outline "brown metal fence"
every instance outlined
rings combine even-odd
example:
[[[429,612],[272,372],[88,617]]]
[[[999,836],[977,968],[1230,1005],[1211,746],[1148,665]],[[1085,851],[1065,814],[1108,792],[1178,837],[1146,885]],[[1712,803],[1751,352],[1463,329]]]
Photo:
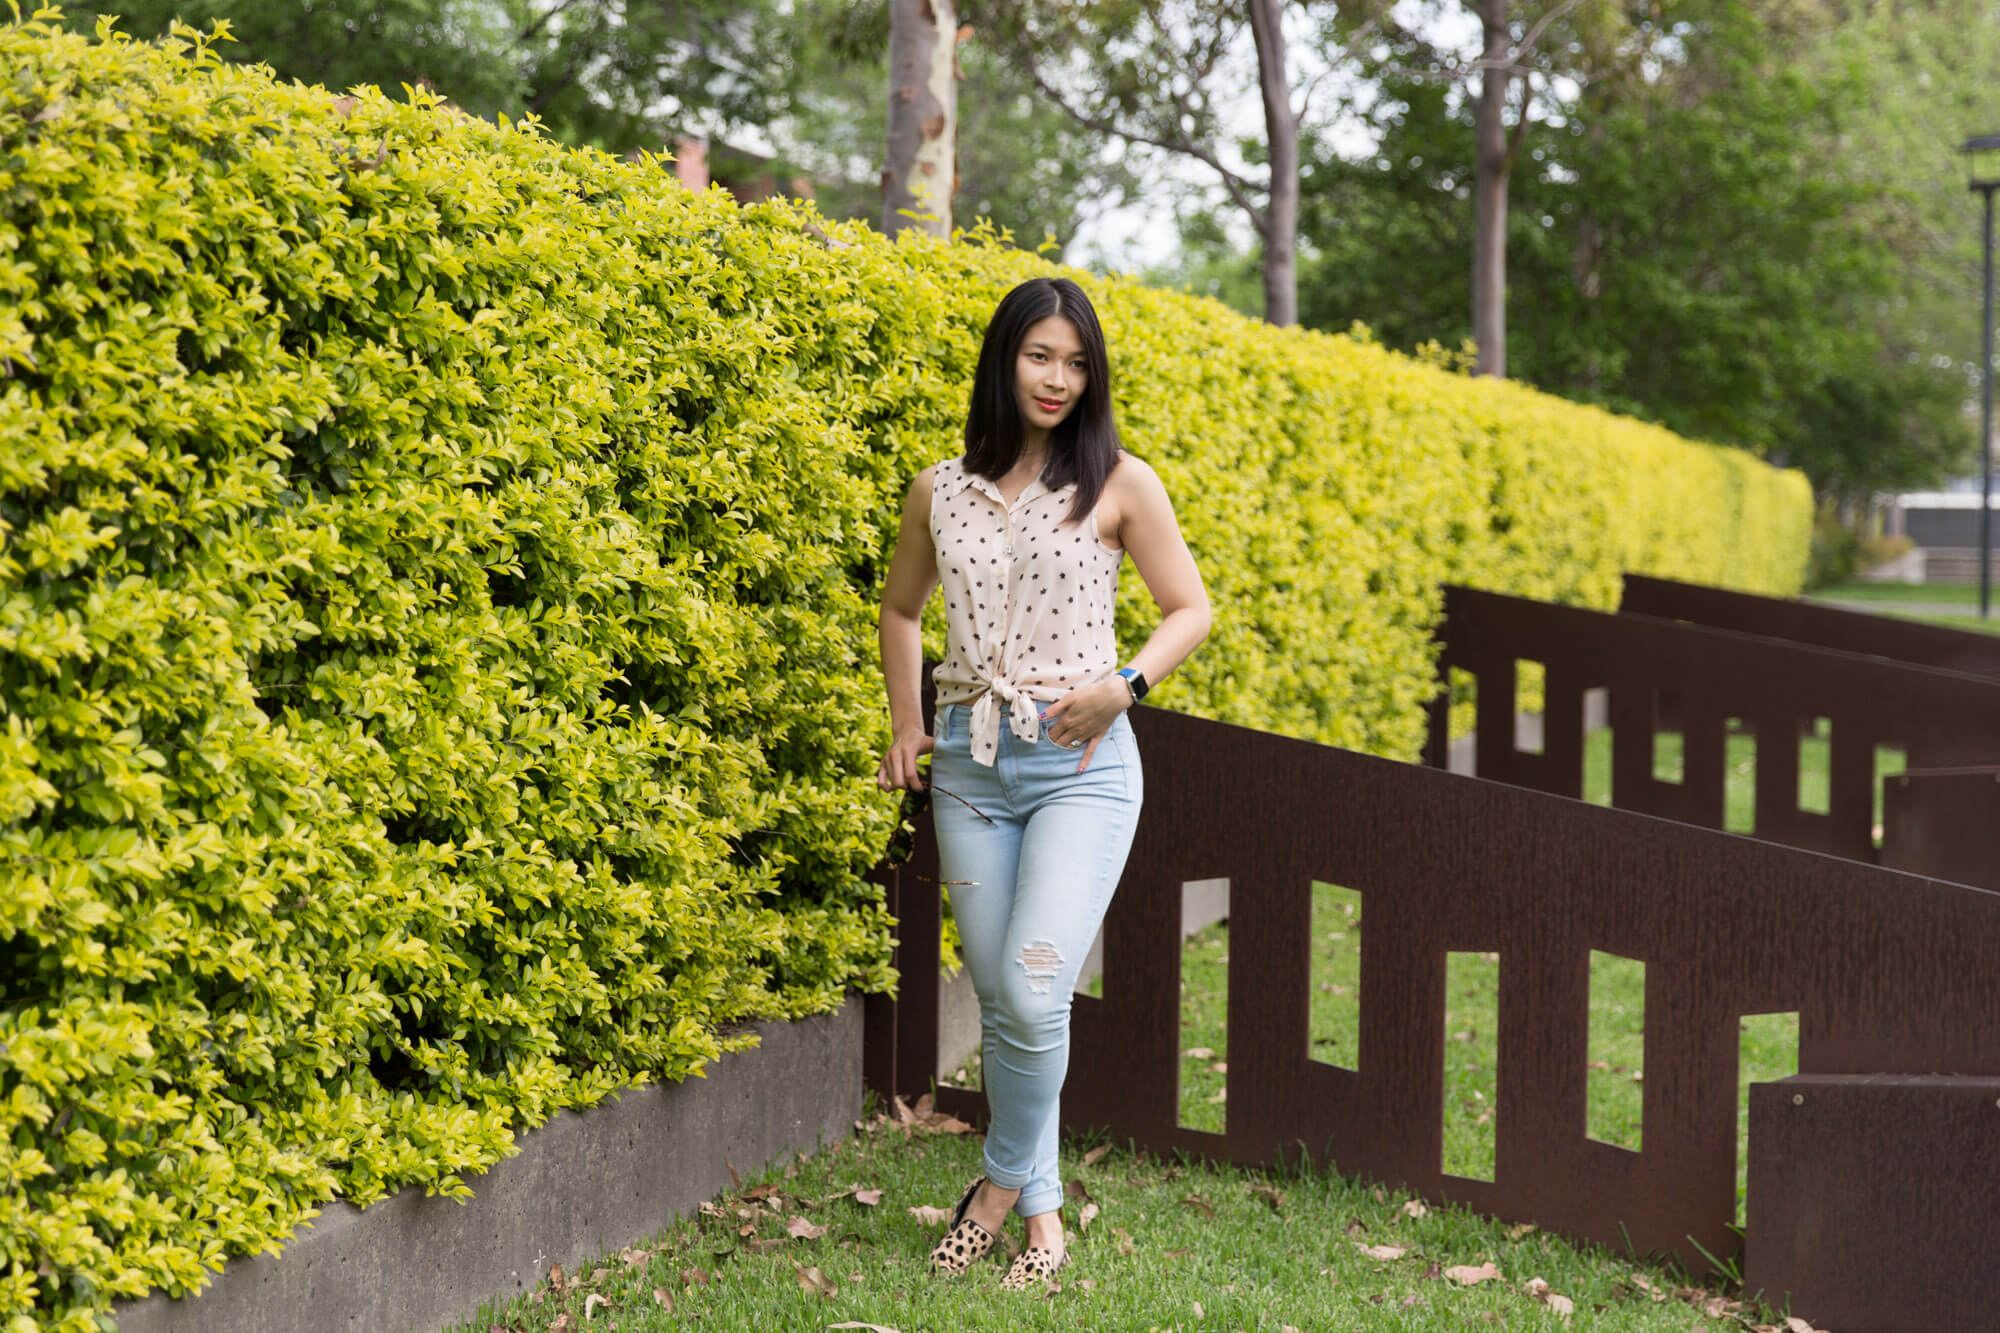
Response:
[[[1787,599],[1772,598],[1626,573],[1620,611],[1686,622],[1955,671],[2000,678],[2000,637]]]
[[[1692,1265],[1734,1254],[1738,1021],[1743,1014],[1798,1012],[1802,1074],[2000,1074],[2000,894],[1146,708],[1132,717],[1147,771],[1147,802],[1129,864],[1105,922],[1103,998],[1076,997],[1065,1125],[1104,1128],[1143,1147],[1253,1164],[1309,1159],[1589,1241],[1676,1253]],[[911,864],[887,877],[905,995],[869,1003],[867,1076],[878,1093],[918,1096],[934,1084],[938,901],[928,821]],[[1182,884],[1220,876],[1230,881],[1226,1131],[1215,1135],[1179,1125]],[[1442,1172],[1446,975],[1452,952],[1499,954],[1496,1168],[1489,1182]],[[1585,1134],[1590,954],[1597,949],[1646,964],[1642,1152],[1594,1141]],[[1351,1070],[1313,1060],[1309,1034],[1311,898],[1315,880],[1363,895],[1358,1061]],[[2000,1253],[2000,1227],[1992,1212],[1964,1220],[1967,1255]],[[981,1093],[941,1087],[939,1107],[981,1121]],[[1956,1168],[1903,1146],[1912,1180]]]
[[[1480,777],[1572,797],[1583,794],[1585,693],[1607,689],[1612,737],[1610,800],[1617,807],[1713,828],[1725,826],[1726,738],[1730,729],[1755,736],[1754,837],[1860,860],[1876,861],[1876,802],[1883,749],[1900,750],[1911,768],[1939,768],[2000,762],[2000,676],[1993,679],[1636,614],[1609,614],[1458,587],[1446,588],[1439,671],[1464,670],[1476,679],[1475,767]],[[1542,747],[1532,754],[1516,746],[1515,717],[1518,664],[1526,661],[1546,667]],[[1824,809],[1805,809],[1800,790],[1800,738],[1810,733],[1827,736],[1830,773]],[[1656,735],[1677,732],[1683,744],[1679,779],[1655,776]],[[1428,762],[1445,764],[1447,709],[1442,693],[1432,708]]]

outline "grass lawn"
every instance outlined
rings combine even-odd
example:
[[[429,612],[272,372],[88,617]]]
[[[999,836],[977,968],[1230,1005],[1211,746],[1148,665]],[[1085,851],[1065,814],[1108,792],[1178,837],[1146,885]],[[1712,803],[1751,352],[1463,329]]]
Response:
[[[459,1327],[488,1333],[581,1333],[586,1330],[869,1328],[892,1330],[1349,1330],[1387,1328],[1424,1333],[1488,1324],[1561,1328],[1565,1317],[1529,1287],[1538,1278],[1594,1329],[1648,1331],[1742,1328],[1716,1293],[1678,1287],[1679,1275],[1452,1210],[1425,1208],[1405,1196],[1322,1173],[1272,1175],[1165,1161],[1102,1145],[1070,1144],[1064,1165],[1072,1258],[1052,1288],[1027,1295],[999,1290],[1005,1259],[988,1260],[959,1282],[929,1278],[923,1262],[942,1225],[935,1219],[978,1171],[979,1137],[921,1117],[907,1128],[877,1116],[863,1133],[734,1190],[639,1247],[593,1261]],[[1464,1284],[1448,1271],[1491,1264],[1494,1276]]]
[[[1853,582],[1817,588],[1804,595],[1808,600],[1932,602],[1976,608],[1978,599],[1977,584],[1924,584]]]

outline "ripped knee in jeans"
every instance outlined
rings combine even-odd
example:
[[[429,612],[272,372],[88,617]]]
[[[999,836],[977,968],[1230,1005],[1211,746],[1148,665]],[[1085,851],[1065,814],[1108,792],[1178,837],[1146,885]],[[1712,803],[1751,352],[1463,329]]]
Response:
[[[1062,965],[1063,960],[1055,945],[1047,939],[1038,939],[1024,946],[1017,956],[1017,962],[1027,976],[1030,991],[1036,994],[1047,994]]]

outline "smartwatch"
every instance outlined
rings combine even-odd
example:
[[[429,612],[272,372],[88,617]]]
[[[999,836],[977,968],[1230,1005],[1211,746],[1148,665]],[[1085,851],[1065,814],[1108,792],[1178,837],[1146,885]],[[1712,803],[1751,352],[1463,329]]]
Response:
[[[1150,687],[1143,674],[1134,667],[1126,667],[1118,670],[1116,674],[1124,680],[1131,694],[1132,702],[1136,704],[1143,700]]]

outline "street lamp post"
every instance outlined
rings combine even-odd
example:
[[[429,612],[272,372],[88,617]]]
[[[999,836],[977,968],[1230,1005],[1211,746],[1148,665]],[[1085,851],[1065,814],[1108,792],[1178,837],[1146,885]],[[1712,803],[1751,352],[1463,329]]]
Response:
[[[1990,615],[1992,562],[1992,442],[1994,330],[1994,191],[2000,187],[2000,179],[1981,179],[1978,173],[1978,159],[1975,155],[1970,188],[1983,196],[1984,211],[1982,284],[1981,431],[1981,489],[1979,585],[1981,619]],[[1961,150],[1970,155],[2000,151],[2000,134],[1968,137]]]

